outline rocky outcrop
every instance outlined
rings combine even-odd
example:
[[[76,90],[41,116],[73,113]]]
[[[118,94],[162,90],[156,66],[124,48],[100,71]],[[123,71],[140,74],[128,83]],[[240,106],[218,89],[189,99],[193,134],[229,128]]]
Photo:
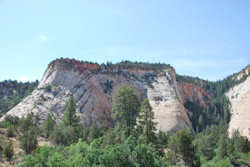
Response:
[[[153,82],[153,88],[148,88],[147,95],[154,112],[157,124],[158,129],[162,130],[163,131],[176,131],[183,128],[186,128],[187,126],[191,128],[191,125],[182,101],[178,90],[174,72],[172,71],[165,71],[164,75],[158,75],[155,82]]]
[[[233,79],[238,80],[240,80],[245,77],[249,75],[250,73],[250,65],[249,65],[246,67],[234,77],[233,78]]]
[[[168,65],[150,64],[136,64],[125,62],[114,65],[101,65],[85,62],[81,62],[71,59],[59,59],[50,63],[37,89],[34,90],[31,95],[27,97],[15,107],[6,114],[21,117],[27,115],[27,113],[32,112],[44,120],[48,113],[52,113],[58,121],[62,117],[66,102],[72,94],[77,106],[77,113],[85,123],[90,124],[94,124],[101,125],[104,121],[107,122],[112,123],[111,112],[113,94],[123,85],[126,85],[134,88],[140,100],[148,98],[155,114],[155,120],[157,124],[158,130],[167,131],[175,131],[182,128],[192,128],[185,109],[177,86],[174,69]]]
[[[240,134],[244,136],[247,136],[250,140],[250,134],[249,130],[250,126],[250,76],[248,76],[247,79],[243,82],[235,86],[229,90],[226,94],[226,95],[229,99],[231,103],[231,114],[232,114],[230,123],[229,124],[229,135],[230,133],[231,135],[234,130],[239,130]],[[241,75],[244,73],[239,73],[239,74],[236,79],[241,79],[244,75]],[[248,75],[248,71],[244,70],[245,75]]]
[[[178,83],[178,89],[180,93],[182,100],[184,104],[188,102],[198,103],[201,107],[205,108],[209,107],[211,108],[215,108],[215,106],[212,101],[212,98],[208,92],[201,87],[195,85],[191,83],[185,82],[180,82],[182,83]]]

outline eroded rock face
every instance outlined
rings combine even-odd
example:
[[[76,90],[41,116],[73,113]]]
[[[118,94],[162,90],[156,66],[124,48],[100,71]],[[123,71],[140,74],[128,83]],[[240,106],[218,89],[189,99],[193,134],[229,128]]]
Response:
[[[183,82],[179,83],[178,84],[178,89],[180,93],[180,95],[184,104],[188,102],[195,102],[199,104],[201,106],[205,108],[208,107],[216,108],[215,107],[212,101],[212,97],[210,96],[208,92],[207,92],[202,88],[191,83]]]
[[[172,67],[166,67],[156,70],[129,68],[121,68],[118,66],[114,68],[108,68],[96,64],[92,64],[69,59],[61,59],[52,62],[48,67],[37,89],[29,96],[6,114],[20,117],[24,116],[31,112],[38,115],[43,121],[48,113],[52,113],[58,122],[63,114],[66,103],[70,96],[73,95],[77,106],[77,114],[88,124],[94,124],[101,125],[104,121],[112,124],[111,111],[113,94],[123,85],[131,86],[136,92],[141,101],[146,98],[148,98],[155,114],[155,120],[157,123],[158,130],[167,131],[175,131],[184,128],[192,128],[178,90],[175,76],[175,72]]]
[[[153,84],[153,88],[148,88],[148,91],[147,96],[153,109],[153,111],[155,115],[155,120],[157,123],[157,129],[163,131],[176,131],[180,129],[187,128],[187,127],[191,128],[191,126],[186,110],[183,105],[180,95],[178,91],[177,85],[174,72],[169,71],[165,71],[164,75],[158,75],[155,82]]]
[[[230,123],[229,124],[229,134],[231,135],[233,131],[238,129],[241,135],[246,136],[250,139],[249,129],[250,127],[250,75],[246,80],[238,85],[235,86],[229,90],[226,94],[226,95],[229,99],[231,103],[231,114],[232,114]]]

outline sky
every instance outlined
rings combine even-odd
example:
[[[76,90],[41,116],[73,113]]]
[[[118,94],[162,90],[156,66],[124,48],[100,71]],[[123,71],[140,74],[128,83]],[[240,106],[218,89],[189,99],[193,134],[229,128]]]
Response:
[[[244,0],[155,0],[59,0],[0,0],[0,80],[13,79],[23,81],[29,81],[40,80],[48,64],[53,60],[60,57],[91,61],[101,63],[109,61],[114,62],[125,60],[149,62],[158,62],[170,64],[175,68],[177,73],[186,75],[197,76],[204,79],[213,80],[218,80],[239,71],[250,63],[250,0]]]

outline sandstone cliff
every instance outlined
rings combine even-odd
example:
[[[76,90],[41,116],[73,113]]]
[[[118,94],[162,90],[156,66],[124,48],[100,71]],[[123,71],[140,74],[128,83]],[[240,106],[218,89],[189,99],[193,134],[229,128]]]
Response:
[[[191,124],[186,111],[183,105],[183,101],[177,86],[174,69],[168,65],[150,64],[134,64],[129,62],[125,62],[114,65],[101,65],[85,62],[81,62],[70,59],[59,59],[50,63],[37,89],[34,90],[31,95],[27,97],[15,107],[8,112],[7,114],[21,117],[30,112],[37,114],[43,121],[48,113],[52,113],[59,120],[62,116],[68,98],[73,94],[77,107],[77,114],[88,124],[94,124],[101,125],[105,121],[112,123],[111,112],[112,102],[112,98],[117,89],[123,85],[127,85],[133,87],[141,100],[148,98],[155,114],[155,120],[157,123],[158,130],[169,131],[175,131],[179,129],[188,127],[191,128]]]
[[[232,113],[231,119],[229,125],[229,134],[232,134],[233,131],[238,129],[241,135],[246,136],[250,139],[250,130],[249,132],[250,126],[250,75],[249,77],[250,66],[248,66],[237,75],[237,76],[233,78],[239,80],[247,76],[246,80],[230,89],[226,94],[229,99],[231,103],[231,115]]]

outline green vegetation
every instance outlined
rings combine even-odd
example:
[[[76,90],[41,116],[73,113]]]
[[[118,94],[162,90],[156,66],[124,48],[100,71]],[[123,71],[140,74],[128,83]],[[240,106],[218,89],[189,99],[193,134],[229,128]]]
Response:
[[[38,81],[32,82],[24,82],[26,83],[21,82],[6,80],[7,81],[0,82],[0,117],[12,108],[17,104],[25,97],[31,93],[37,86],[38,85]]]
[[[163,69],[169,68],[172,67],[168,64],[160,63],[151,63],[135,62],[127,61],[123,61],[121,62],[116,64],[108,63],[107,64],[108,67],[119,67],[121,69],[131,69],[135,68],[133,69],[149,70],[157,71]]]
[[[21,146],[26,153],[29,154],[34,150],[36,149],[38,143],[37,138],[38,132],[37,127],[35,123],[34,118],[35,118],[33,114],[28,114],[27,117],[20,120],[20,130],[21,134],[20,138]]]
[[[49,138],[49,137],[52,133],[56,124],[55,120],[53,119],[51,114],[49,113],[46,118],[42,126],[42,128],[43,134],[45,138]]]
[[[135,138],[129,137],[123,144],[119,144],[109,145],[105,147],[101,146],[102,140],[100,139],[96,139],[89,145],[81,140],[76,143],[64,148],[56,147],[51,148],[47,147],[42,147],[33,155],[24,156],[24,160],[20,167],[32,167],[36,166],[47,167],[59,167],[63,166],[68,167],[105,167],[136,167],[140,166],[147,167],[163,167],[168,165],[164,162],[153,147],[147,145],[141,144],[137,144]]]
[[[8,161],[10,162],[12,159],[14,155],[14,151],[12,143],[9,141],[9,143],[4,147],[3,152],[4,156],[7,160]]]
[[[200,162],[199,158],[195,155],[195,149],[193,144],[192,143],[194,139],[194,137],[192,133],[185,129],[184,129],[177,132],[172,136],[171,137],[169,141],[168,147],[170,150],[168,153],[170,161],[174,164],[178,162],[178,156],[183,160],[185,165],[188,166],[194,167],[198,167],[200,166]]]
[[[152,143],[154,142],[156,138],[155,134],[156,128],[156,124],[157,123],[153,122],[154,118],[154,114],[151,107],[148,99],[145,99],[143,103],[141,105],[139,119],[138,134],[141,134],[141,139],[145,140],[145,143]]]
[[[65,126],[69,126],[73,127],[78,126],[80,120],[79,117],[76,116],[76,108],[73,97],[72,95],[67,103],[64,115],[62,119],[62,124]]]
[[[107,80],[104,85],[104,93],[110,93],[112,91],[113,87],[113,81],[111,80]]]
[[[128,137],[135,132],[136,121],[137,115],[138,117],[140,107],[140,103],[138,98],[135,93],[133,89],[128,87],[123,86],[116,92],[115,97],[114,104],[112,109],[113,115],[112,115],[117,124],[116,126],[122,131],[123,131],[125,136]]]
[[[79,122],[80,124],[80,119],[77,115],[76,117],[76,107],[74,101],[73,96],[71,96],[67,103],[63,117],[61,123],[55,127],[53,132],[51,136],[52,141],[56,144],[61,145],[69,145],[77,141],[77,139],[81,133],[77,133],[79,132],[77,131],[81,129]],[[53,122],[51,121],[50,123],[52,124]],[[54,125],[52,126],[54,127]]]

